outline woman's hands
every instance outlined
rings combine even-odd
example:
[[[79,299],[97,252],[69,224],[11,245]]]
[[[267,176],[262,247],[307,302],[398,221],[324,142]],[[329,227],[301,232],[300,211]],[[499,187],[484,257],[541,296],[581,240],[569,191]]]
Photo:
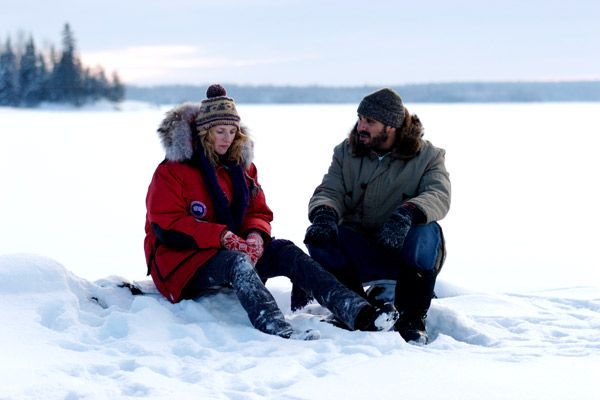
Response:
[[[225,230],[222,236],[221,241],[222,246],[227,250],[238,251],[242,252],[248,255],[252,264],[255,265],[262,255],[264,251],[264,241],[259,232],[255,231],[249,232],[245,240],[241,237],[228,230]]]

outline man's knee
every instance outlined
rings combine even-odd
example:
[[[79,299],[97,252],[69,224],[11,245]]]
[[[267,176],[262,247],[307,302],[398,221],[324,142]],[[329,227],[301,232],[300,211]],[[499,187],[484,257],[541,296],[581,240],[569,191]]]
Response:
[[[414,226],[409,232],[405,241],[402,253],[402,264],[419,270],[433,270],[438,271],[443,263],[445,250],[441,227],[435,222],[427,224]]]

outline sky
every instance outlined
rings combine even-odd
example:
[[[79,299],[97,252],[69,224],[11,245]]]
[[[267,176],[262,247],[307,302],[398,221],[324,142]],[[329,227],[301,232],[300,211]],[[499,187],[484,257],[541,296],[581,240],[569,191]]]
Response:
[[[43,2],[28,0],[4,0],[0,9],[0,43],[5,43],[6,37],[32,36],[39,47],[60,46],[62,27],[70,22],[83,63],[89,66],[102,65],[106,71],[117,71],[124,82],[138,85],[228,83],[254,85],[263,84],[286,85],[384,85],[460,81],[600,80],[600,53],[597,48],[600,31],[600,3],[593,0],[558,1],[552,0],[485,2],[470,0],[447,2],[440,0],[424,0],[419,2],[338,0],[328,1],[282,0],[235,1],[149,0],[85,2],[74,0]]]

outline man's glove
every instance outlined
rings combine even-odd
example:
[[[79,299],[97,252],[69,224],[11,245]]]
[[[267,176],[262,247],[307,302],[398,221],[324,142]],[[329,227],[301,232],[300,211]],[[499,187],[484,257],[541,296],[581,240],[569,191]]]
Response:
[[[319,206],[312,211],[309,218],[312,224],[307,229],[304,241],[305,244],[313,245],[318,247],[333,243],[337,241],[338,231],[338,225],[337,227],[338,217],[337,213],[333,208],[326,206]]]
[[[382,248],[397,251],[401,251],[403,247],[406,237],[415,220],[420,217],[423,217],[423,213],[410,203],[405,203],[399,207],[382,226],[379,232],[377,240],[379,244]]]

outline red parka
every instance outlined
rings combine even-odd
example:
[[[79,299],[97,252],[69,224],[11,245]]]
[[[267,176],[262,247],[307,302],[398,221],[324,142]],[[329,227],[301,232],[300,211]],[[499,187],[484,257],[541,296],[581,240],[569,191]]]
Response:
[[[158,290],[173,303],[181,301],[182,291],[195,272],[221,249],[221,236],[227,226],[217,222],[212,200],[201,172],[196,166],[186,161],[192,156],[191,143],[191,129],[189,124],[193,121],[197,107],[187,103],[169,112],[158,131],[166,151],[167,159],[158,166],[150,183],[146,200],[147,215],[146,215],[144,248],[149,272]],[[258,183],[256,166],[251,162],[251,142],[245,155],[247,182],[253,181],[253,189],[242,223],[240,234],[244,235],[250,230],[258,230],[269,236],[271,231],[272,212],[266,203],[265,196]],[[216,166],[217,180],[227,199],[231,201],[233,194],[231,178],[224,167]],[[161,232],[161,236],[173,238],[171,245],[166,244],[157,237],[157,232]],[[173,246],[173,241],[179,245]]]

